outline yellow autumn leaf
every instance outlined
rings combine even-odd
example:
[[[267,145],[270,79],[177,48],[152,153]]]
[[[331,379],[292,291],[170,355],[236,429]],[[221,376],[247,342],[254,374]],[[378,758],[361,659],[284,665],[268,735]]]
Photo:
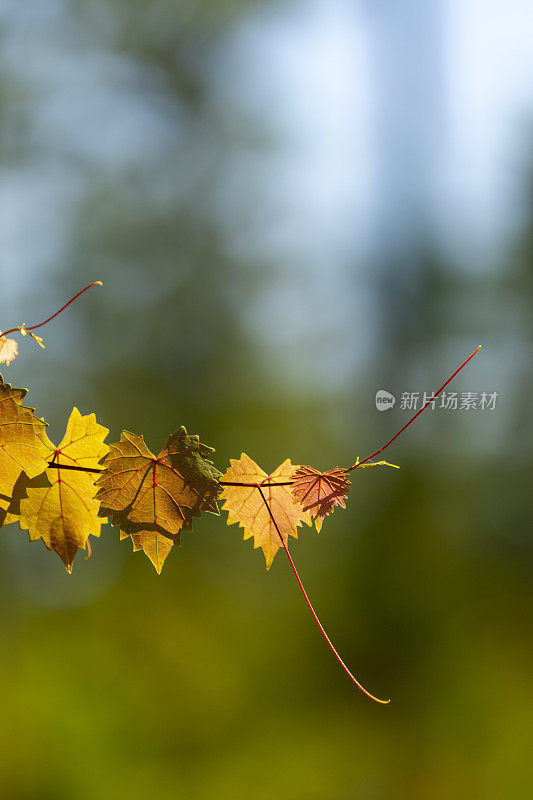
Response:
[[[53,446],[47,436],[46,431],[47,424],[35,416],[34,410],[22,405],[22,401],[27,393],[26,389],[15,388],[4,382],[0,375],[0,526],[14,522],[17,518],[12,498],[17,486],[28,478],[32,478],[43,472],[46,467],[50,450]]]
[[[204,511],[219,514],[216,499],[220,491],[218,480],[220,474],[209,458],[215,450],[199,442],[198,436],[189,435],[183,425],[169,437],[165,446],[157,457],[147,447],[142,437],[127,431],[122,432],[120,441],[110,445],[110,452],[102,461],[104,471],[97,481],[99,488],[97,497],[101,502],[101,514],[110,517],[112,523],[120,525],[122,539],[131,536],[134,551],[143,549],[159,574],[174,543],[179,543],[180,531],[191,530],[193,517],[199,516]]]
[[[267,570],[269,569],[276,553],[281,545],[278,533],[259,490],[255,486],[237,485],[223,485],[228,483],[239,484],[262,484],[262,491],[274,517],[284,542],[287,544],[289,534],[297,539],[297,529],[300,524],[312,525],[311,517],[294,500],[291,493],[291,486],[270,486],[267,481],[278,482],[290,481],[298,467],[287,458],[269,477],[252,459],[242,452],[240,459],[230,459],[230,467],[221,479],[223,486],[221,498],[224,502],[222,509],[228,512],[227,525],[237,523],[244,528],[244,540],[254,537],[254,548],[261,548],[265,557]]]
[[[96,497],[95,479],[100,470],[99,461],[110,449],[104,442],[109,430],[98,423],[94,414],[81,415],[77,408],[73,408],[67,426],[65,436],[58,447],[50,446],[47,459],[56,463],[58,467],[48,467],[45,473],[27,482],[25,488],[26,496],[20,500],[20,513],[19,522],[21,529],[27,530],[31,541],[42,539],[47,547],[56,551],[70,574],[75,555],[80,548],[85,549],[88,536],[99,536],[103,520],[98,514],[100,505]]]
[[[184,522],[178,534],[170,534],[160,526],[154,529],[154,523],[122,523],[120,533],[120,540],[131,538],[134,552],[143,551],[153,564],[158,574],[160,574],[166,559],[174,545],[181,546],[180,533],[192,530],[192,522],[189,520]]]

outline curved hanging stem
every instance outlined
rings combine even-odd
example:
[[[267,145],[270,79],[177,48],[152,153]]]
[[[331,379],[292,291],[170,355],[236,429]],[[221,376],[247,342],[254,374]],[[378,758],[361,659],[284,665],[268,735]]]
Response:
[[[362,460],[358,461],[345,471],[349,472],[363,465],[381,453],[401,435],[416,419],[441,393],[446,387],[480,350],[483,345],[479,345],[476,349],[461,365],[452,375],[411,419],[384,445],[379,449]]]
[[[321,623],[308,597],[293,560],[291,556],[274,517],[269,504],[262,489],[260,484],[255,484],[255,488],[257,488],[267,509],[272,522],[277,532],[301,591],[308,607],[313,617],[328,645],[339,663],[348,676],[359,689],[368,697],[374,701],[381,704],[388,704],[390,700],[382,700],[376,697],[366,690],[350,671],[337,652]]]
[[[4,337],[12,333],[26,331],[28,332],[34,330],[43,326],[50,322],[60,314],[72,303],[86,291],[94,286],[102,285],[102,281],[95,281],[82,289],[57,311],[43,322],[30,326],[22,325],[24,326],[15,327],[6,331],[1,334]]]

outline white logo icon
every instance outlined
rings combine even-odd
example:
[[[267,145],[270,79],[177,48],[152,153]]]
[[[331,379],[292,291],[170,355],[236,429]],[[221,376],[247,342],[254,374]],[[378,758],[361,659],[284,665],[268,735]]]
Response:
[[[385,390],[381,389],[376,392],[375,401],[376,406],[377,410],[381,411],[385,411],[393,408],[396,401],[395,396]]]

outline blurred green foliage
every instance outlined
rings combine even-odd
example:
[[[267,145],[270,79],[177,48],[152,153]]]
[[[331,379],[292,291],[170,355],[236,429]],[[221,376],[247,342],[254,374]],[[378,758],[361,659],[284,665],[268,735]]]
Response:
[[[436,386],[480,340],[488,345],[456,388],[501,390],[501,404],[493,415],[426,414],[388,456],[402,469],[355,473],[347,509],[328,519],[320,536],[305,528],[291,549],[313,602],[347,664],[373,692],[393,699],[384,709],[369,702],[345,679],[313,624],[281,554],[267,576],[260,556],[224,518],[202,519],[169,558],[161,577],[108,526],[94,546],[91,561],[77,560],[72,577],[64,574],[59,560],[10,526],[0,536],[0,683],[3,689],[0,735],[0,797],[12,800],[67,800],[156,798],[282,800],[494,800],[531,798],[531,561],[530,381],[511,359],[530,329],[533,220],[504,271],[491,278],[453,273],[438,253],[418,252],[411,306],[395,318],[395,330],[374,354],[375,368],[363,377],[353,374],[342,388],[325,385],[312,394],[284,386],[285,354],[274,342],[268,356],[251,334],[244,312],[284,264],[248,263],[232,245],[235,232],[212,216],[212,196],[220,192],[229,154],[238,147],[268,147],[267,137],[229,109],[223,114],[209,91],[209,60],[229,24],[249,5],[245,2],[114,2],[64,3],[61,35],[74,49],[91,44],[146,71],[138,89],[142,104],[158,106],[177,136],[160,155],[123,170],[106,169],[70,150],[67,139],[44,145],[29,120],[40,88],[9,72],[2,81],[1,101],[6,119],[1,154],[3,166],[31,168],[36,154],[74,174],[82,185],[69,212],[68,235],[57,261],[42,275],[28,278],[19,309],[0,297],[5,323],[36,322],[91,279],[105,282],[45,331],[46,353],[31,352],[31,342],[5,375],[15,384],[30,386],[29,402],[53,424],[52,437],[60,436],[72,404],[93,412],[117,439],[122,427],[143,434],[153,450],[181,423],[215,448],[218,468],[244,450],[268,471],[285,458],[326,468],[365,456],[393,433],[399,418],[376,413],[372,396],[382,381],[398,391],[402,374]],[[379,311],[385,321],[394,313],[395,290],[382,286]]]

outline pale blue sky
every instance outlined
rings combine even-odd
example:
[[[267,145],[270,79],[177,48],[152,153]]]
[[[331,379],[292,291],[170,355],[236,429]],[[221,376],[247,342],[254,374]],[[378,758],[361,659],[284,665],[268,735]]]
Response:
[[[285,349],[287,370],[296,382],[306,378],[332,385],[362,365],[354,364],[353,335],[359,338],[357,353],[371,353],[374,294],[368,254],[380,243],[383,200],[380,196],[380,151],[376,117],[377,83],[371,54],[380,30],[370,24],[367,0],[302,0],[265,6],[240,20],[218,44],[206,66],[214,105],[236,107],[274,142],[273,149],[236,148],[226,164],[224,178],[213,190],[210,213],[230,234],[231,247],[248,259],[251,269],[270,260],[282,266],[246,313],[251,335]],[[0,169],[0,246],[4,272],[10,277],[10,304],[18,305],[30,281],[53,275],[71,236],[70,221],[86,188],[86,166],[110,179],[141,163],[160,193],[166,191],[166,173],[182,143],[178,107],[167,117],[151,99],[165,96],[161,76],[106,49],[106,40],[89,39],[65,12],[63,0],[47,0],[25,7],[15,0],[0,3],[0,21],[4,30],[0,67],[38,91],[31,107],[28,155],[23,162],[8,163]],[[499,270],[509,238],[520,226],[528,162],[533,98],[533,10],[529,0],[443,0],[442,42],[444,83],[440,99],[444,121],[434,148],[438,168],[426,202],[435,209],[436,234],[459,270]],[[373,5],[384,18],[393,6],[403,16],[418,15],[417,0],[380,4]],[[415,138],[418,124],[406,97],[404,129]],[[193,174],[175,176],[177,185],[195,179]],[[413,186],[425,184],[413,164]],[[404,212],[388,202],[389,215]],[[315,347],[308,348],[310,330],[315,337]]]

